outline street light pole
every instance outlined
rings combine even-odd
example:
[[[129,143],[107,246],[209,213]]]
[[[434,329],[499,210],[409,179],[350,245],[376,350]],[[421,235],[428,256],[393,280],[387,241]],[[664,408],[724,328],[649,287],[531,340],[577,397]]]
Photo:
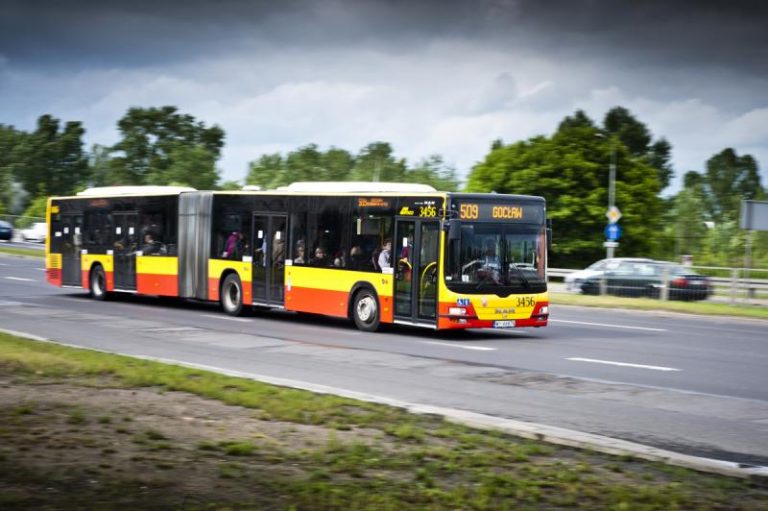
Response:
[[[616,168],[616,157],[615,144],[612,137],[610,141],[611,147],[611,157],[609,169],[608,211],[611,211],[615,205],[615,190]],[[614,248],[613,244],[609,244],[606,248],[606,258],[614,258]]]

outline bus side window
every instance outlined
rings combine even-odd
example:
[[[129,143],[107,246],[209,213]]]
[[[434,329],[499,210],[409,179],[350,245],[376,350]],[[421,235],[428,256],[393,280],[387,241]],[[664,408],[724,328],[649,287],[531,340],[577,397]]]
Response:
[[[306,213],[293,213],[291,216],[291,251],[289,255],[292,260],[294,265],[305,265],[308,263],[309,255],[306,248],[307,230],[307,226]]]

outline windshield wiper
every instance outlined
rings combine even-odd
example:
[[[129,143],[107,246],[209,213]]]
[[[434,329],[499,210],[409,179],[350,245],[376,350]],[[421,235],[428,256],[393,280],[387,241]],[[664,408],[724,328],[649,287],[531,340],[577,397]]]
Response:
[[[509,262],[509,266],[515,270],[519,277],[521,282],[526,289],[530,288],[530,284],[523,272],[514,262]]]

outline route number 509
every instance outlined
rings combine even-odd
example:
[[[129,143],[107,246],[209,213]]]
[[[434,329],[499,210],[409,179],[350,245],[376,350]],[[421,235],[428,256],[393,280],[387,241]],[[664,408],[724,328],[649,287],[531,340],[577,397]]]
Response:
[[[469,219],[473,220],[479,218],[479,208],[477,204],[461,204],[459,210],[459,218],[464,219]]]

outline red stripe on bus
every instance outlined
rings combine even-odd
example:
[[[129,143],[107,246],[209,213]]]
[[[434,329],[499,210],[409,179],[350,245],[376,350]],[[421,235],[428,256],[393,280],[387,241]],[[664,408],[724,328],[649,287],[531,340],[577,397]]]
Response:
[[[62,273],[61,269],[48,268],[46,272],[47,281],[51,284],[61,287],[63,282],[62,279]]]
[[[169,296],[178,296],[178,275],[146,274],[139,273],[137,276],[137,292],[143,294]]]
[[[220,301],[219,291],[220,287],[220,282],[219,278],[208,278],[208,299],[214,301]]]
[[[286,287],[285,292],[285,306],[287,310],[315,313],[339,317],[348,317],[349,293],[345,291],[337,291],[293,286],[290,290]],[[380,318],[381,323],[393,323],[393,296],[379,296]]]
[[[347,317],[348,297],[348,292],[298,287],[293,286],[289,292],[286,287],[285,298],[285,308],[289,310],[314,313],[340,317]]]

